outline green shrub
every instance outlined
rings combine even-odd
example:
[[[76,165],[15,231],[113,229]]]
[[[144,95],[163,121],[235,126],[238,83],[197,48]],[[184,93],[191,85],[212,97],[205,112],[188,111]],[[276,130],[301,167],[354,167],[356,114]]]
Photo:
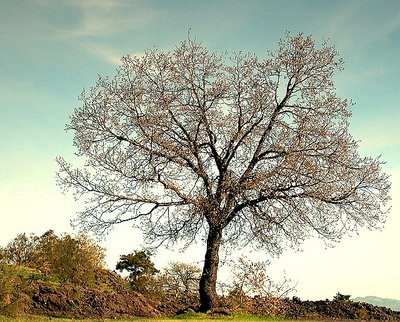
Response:
[[[103,267],[104,261],[104,250],[92,241],[85,235],[80,234],[75,237],[66,234],[59,237],[55,235],[51,231],[42,236],[39,250],[43,258],[46,258],[46,263],[49,268],[50,274],[58,277],[63,282],[71,282],[77,284],[90,284],[94,282],[95,276],[95,272]]]
[[[3,315],[11,317],[15,317],[23,313],[25,305],[24,298],[20,292],[23,282],[22,278],[19,276],[17,268],[11,265],[1,264],[0,267],[0,315]]]
[[[119,261],[117,262],[116,269],[121,272],[125,271],[129,272],[128,280],[132,289],[137,292],[144,294],[152,293],[156,284],[155,276],[159,271],[155,268],[155,264],[151,260],[152,253],[148,250],[137,250],[132,253],[125,255],[121,255]]]
[[[352,295],[346,295],[340,293],[340,292],[336,292],[338,293],[334,296],[334,300],[339,301],[349,301],[351,296]]]
[[[0,263],[29,267],[35,270],[31,275],[29,279],[48,279],[79,284],[91,284],[94,280],[96,271],[103,268],[104,264],[104,250],[85,235],[79,234],[74,237],[67,234],[59,236],[55,235],[53,230],[49,230],[40,237],[33,235],[20,234],[4,248],[0,248]]]

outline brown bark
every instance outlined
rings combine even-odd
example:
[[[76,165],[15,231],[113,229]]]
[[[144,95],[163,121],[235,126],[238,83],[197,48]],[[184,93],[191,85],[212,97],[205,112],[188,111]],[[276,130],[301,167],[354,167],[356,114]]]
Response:
[[[207,240],[207,247],[204,264],[203,271],[200,281],[200,286],[199,290],[200,296],[200,311],[205,312],[213,308],[218,307],[219,299],[216,290],[217,274],[219,262],[219,249],[221,244],[222,236],[222,229],[214,229],[210,228]]]

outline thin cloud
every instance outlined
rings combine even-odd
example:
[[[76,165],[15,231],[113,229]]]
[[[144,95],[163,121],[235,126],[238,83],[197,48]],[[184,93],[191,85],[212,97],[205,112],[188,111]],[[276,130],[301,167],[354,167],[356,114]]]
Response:
[[[387,17],[384,21],[384,23],[377,24],[373,24],[373,28],[370,28],[370,36],[368,37],[371,41],[375,41],[386,37],[396,32],[399,32],[400,28],[400,12],[398,11],[394,11],[395,15],[393,16],[387,15]]]
[[[126,34],[131,36],[140,29],[145,27],[153,23],[162,16],[162,12],[150,7],[147,2],[140,0],[104,0],[100,1],[96,0],[66,0],[62,3],[68,15],[70,22],[68,26],[51,26],[52,39],[58,41],[68,42],[87,51],[96,58],[114,65],[119,65],[121,56],[128,53],[121,52],[121,48],[116,45],[112,46],[115,39],[120,39],[122,35]],[[54,1],[48,0],[35,0],[37,4],[42,6],[50,11],[53,7],[57,5]]]
[[[119,65],[120,63],[120,59],[122,55],[120,54],[115,50],[103,45],[91,43],[84,45],[85,49],[92,54],[105,61],[114,65]]]
[[[382,116],[381,118],[367,119],[363,119],[362,126],[354,127],[352,133],[354,130],[356,139],[361,139],[360,146],[363,149],[369,151],[381,151],[384,149],[388,149],[398,150],[400,147],[400,130],[397,125],[397,120]]]
[[[70,0],[66,2],[71,8],[79,11],[81,15],[81,19],[75,28],[63,30],[61,34],[66,37],[108,37],[113,35],[142,27],[149,23],[159,16],[159,13],[146,7],[145,3],[141,1],[127,1],[105,0],[100,1],[94,0],[87,0],[83,1]]]
[[[386,6],[382,6],[375,2],[359,1],[352,1],[350,2],[345,2],[333,12],[327,20],[326,31],[328,35],[341,35],[335,39],[335,43],[341,48],[351,51],[363,51],[367,47],[372,46],[376,46],[376,43],[384,39],[391,34],[400,30],[400,12],[392,6],[393,2],[389,2]],[[384,17],[378,20],[377,17]]]
[[[110,48],[110,47],[103,44],[93,43],[87,43],[83,45],[85,49],[93,55],[102,60],[109,63],[117,66],[121,64],[121,57],[127,53],[121,53],[114,49]],[[140,56],[143,54],[141,53],[137,53],[136,56]]]

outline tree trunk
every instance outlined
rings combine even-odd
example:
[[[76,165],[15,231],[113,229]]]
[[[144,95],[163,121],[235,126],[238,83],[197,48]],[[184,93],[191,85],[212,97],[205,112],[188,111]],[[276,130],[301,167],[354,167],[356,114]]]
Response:
[[[216,290],[217,274],[219,262],[219,249],[221,244],[222,236],[222,229],[213,229],[210,227],[207,240],[207,247],[202,275],[200,281],[200,286],[199,290],[200,298],[200,311],[205,312],[213,308],[218,307],[219,301],[218,296]]]

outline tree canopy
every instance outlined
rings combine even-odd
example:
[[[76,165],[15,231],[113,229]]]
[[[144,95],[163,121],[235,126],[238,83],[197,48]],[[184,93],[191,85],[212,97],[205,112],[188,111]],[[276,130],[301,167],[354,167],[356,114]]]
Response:
[[[133,290],[143,293],[147,291],[148,287],[152,284],[152,279],[155,274],[159,272],[159,270],[155,268],[155,264],[151,260],[151,252],[147,250],[141,250],[125,255],[121,255],[119,261],[117,262],[116,269],[122,273],[125,269],[129,274],[129,278],[130,284]]]
[[[252,54],[237,53],[231,56],[208,51],[203,45],[190,39],[185,40],[172,51],[164,52],[152,49],[140,57],[124,56],[114,78],[101,77],[93,88],[81,94],[82,105],[72,115],[66,130],[74,131],[74,145],[86,162],[83,169],[76,168],[59,157],[59,184],[66,189],[72,188],[78,198],[84,198],[86,207],[78,215],[77,224],[100,234],[119,223],[129,222],[143,230],[147,241],[158,244],[185,240],[189,244],[199,237],[205,237],[207,244],[204,267],[200,285],[200,294],[203,311],[217,305],[215,286],[219,259],[218,255],[221,243],[243,246],[250,243],[271,253],[279,254],[286,246],[297,247],[306,239],[316,234],[328,242],[336,242],[345,234],[361,226],[376,227],[384,221],[389,188],[388,176],[381,172],[381,160],[359,155],[357,143],[349,133],[350,101],[337,97],[333,77],[335,72],[341,70],[343,63],[334,47],[325,42],[318,48],[312,38],[288,33],[279,43],[278,49],[261,59]]]

